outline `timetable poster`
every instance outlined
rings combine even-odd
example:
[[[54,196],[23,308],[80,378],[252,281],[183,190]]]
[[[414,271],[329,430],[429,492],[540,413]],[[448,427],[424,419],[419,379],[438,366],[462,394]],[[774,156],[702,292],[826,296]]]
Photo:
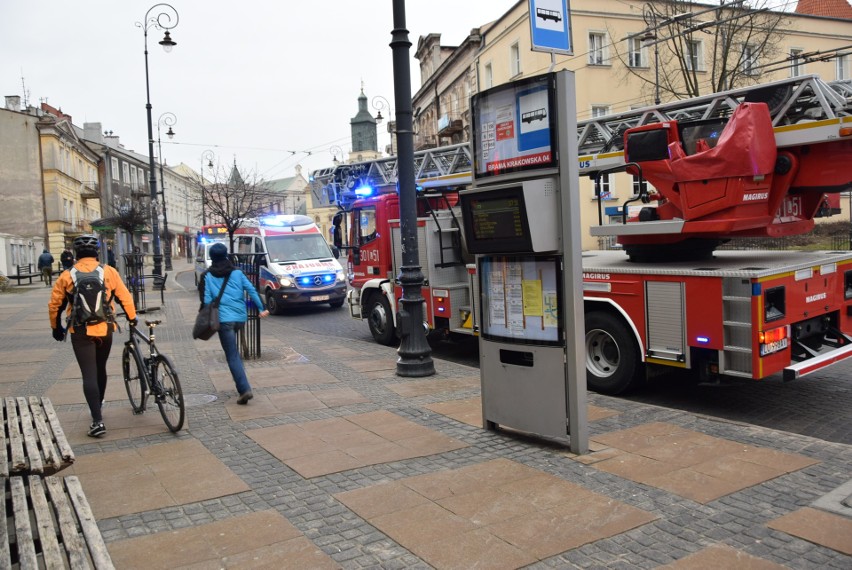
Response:
[[[554,163],[553,132],[553,110],[551,106],[551,88],[548,76],[496,88],[483,92],[475,97],[476,115],[474,140],[476,157],[475,172],[476,176],[488,176],[530,169],[552,167]]]
[[[561,340],[557,292],[559,285],[558,261],[554,257],[540,258],[529,256],[511,257],[496,256],[481,258],[480,263],[483,291],[483,315],[482,332],[485,337],[494,340],[511,341],[534,344],[557,344]]]

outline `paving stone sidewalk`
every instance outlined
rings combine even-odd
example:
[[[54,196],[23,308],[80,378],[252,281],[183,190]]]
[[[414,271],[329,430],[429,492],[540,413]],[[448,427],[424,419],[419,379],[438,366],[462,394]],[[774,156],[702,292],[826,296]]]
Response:
[[[425,379],[395,376],[395,350],[368,342],[324,337],[288,328],[286,316],[263,320],[263,357],[246,365],[256,398],[240,407],[218,341],[192,341],[189,330],[198,304],[194,293],[169,283],[164,307],[152,314],[166,323],[157,329],[159,347],[177,363],[188,405],[187,427],[176,436],[167,431],[155,408],[140,416],[132,415],[121,380],[121,335],[117,335],[109,365],[111,376],[104,409],[107,437],[95,441],[85,436],[88,414],[70,344],[52,340],[46,316],[47,288],[33,286],[0,295],[0,396],[44,395],[51,397],[78,461],[61,475],[78,475],[117,568],[523,568],[852,568],[852,446],[596,395],[589,394],[591,454],[574,457],[563,444],[509,431],[482,430],[478,369],[436,360],[437,375]]]

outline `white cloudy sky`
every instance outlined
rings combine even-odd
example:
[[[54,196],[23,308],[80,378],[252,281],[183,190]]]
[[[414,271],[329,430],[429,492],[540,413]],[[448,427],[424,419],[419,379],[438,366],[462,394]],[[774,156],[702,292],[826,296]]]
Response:
[[[338,145],[348,152],[350,144],[349,119],[355,115],[362,81],[368,97],[382,95],[394,104],[391,38],[393,25],[392,0],[175,0],[169,3],[179,11],[179,24],[170,32],[178,45],[167,55],[158,44],[163,32],[152,28],[148,32],[149,65],[154,124],[164,112],[176,114],[175,139],[169,143],[163,133],[163,154],[168,164],[185,162],[197,170],[204,150],[213,150],[220,165],[236,164],[264,179],[292,176],[297,162],[307,171],[332,164],[329,146]],[[145,102],[144,35],[136,25],[156,2],[132,0],[2,0],[0,10],[0,96],[25,94],[35,107],[43,100],[73,116],[73,123],[101,122],[104,130],[112,130],[127,148],[147,155]],[[516,0],[406,0],[406,21],[411,44],[413,91],[419,87],[419,70],[413,57],[419,36],[441,32],[444,45],[458,45],[472,29],[501,16]],[[385,129],[379,127],[379,148],[390,141]]]

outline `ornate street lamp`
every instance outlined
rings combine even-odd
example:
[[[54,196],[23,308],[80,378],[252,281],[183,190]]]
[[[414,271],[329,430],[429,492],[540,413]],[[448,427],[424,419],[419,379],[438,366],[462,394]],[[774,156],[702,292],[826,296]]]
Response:
[[[333,145],[329,148],[329,152],[332,156],[334,165],[336,166],[343,162],[344,162],[343,156],[344,154],[342,148],[338,145]]]
[[[647,27],[645,32],[640,39],[643,45],[649,45],[653,43],[654,50],[655,70],[655,105],[660,105],[659,63],[657,27],[657,14],[653,6],[649,4],[645,4],[643,8],[643,18]]]
[[[214,168],[213,159],[215,155],[213,151],[208,149],[201,154],[200,178],[201,201],[202,217],[202,225],[207,225],[206,212],[206,198],[203,175],[204,164],[206,160],[208,168],[212,170]]]
[[[164,250],[165,260],[165,270],[170,271],[173,269],[172,264],[172,252],[167,213],[167,205],[165,195],[165,187],[163,171],[163,158],[162,153],[160,127],[163,125],[168,127],[167,135],[171,140],[175,135],[172,126],[176,124],[177,120],[175,115],[170,112],[166,112],[159,117],[157,125],[157,138],[159,162],[161,193],[162,199],[161,203],[163,216],[163,231],[165,242]]]
[[[376,118],[377,124],[380,124],[384,118],[381,111],[386,111],[388,120],[388,131],[391,137],[390,152],[391,156],[396,154],[396,125],[393,119],[393,110],[388,100],[384,97],[380,95],[375,95],[372,100],[372,107],[378,111]]]
[[[162,258],[160,246],[159,226],[156,212],[157,188],[153,147],[153,131],[150,96],[147,40],[148,31],[152,26],[166,31],[163,38],[159,43],[167,53],[177,44],[171,39],[169,31],[178,25],[179,16],[175,8],[168,4],[160,3],[151,7],[146,13],[143,22],[136,22],[136,26],[142,28],[144,33],[144,48],[146,91],[146,105],[149,157],[149,187],[151,203],[151,214],[154,268],[152,272],[156,275],[162,275]],[[159,11],[153,16],[152,11]]]

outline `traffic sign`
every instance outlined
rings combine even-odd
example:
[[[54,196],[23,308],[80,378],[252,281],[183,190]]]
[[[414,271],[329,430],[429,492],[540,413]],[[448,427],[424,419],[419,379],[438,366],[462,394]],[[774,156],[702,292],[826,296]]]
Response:
[[[529,0],[529,6],[532,46],[532,50],[545,52],[565,54],[573,54],[573,47],[571,41],[570,12],[568,0]]]

